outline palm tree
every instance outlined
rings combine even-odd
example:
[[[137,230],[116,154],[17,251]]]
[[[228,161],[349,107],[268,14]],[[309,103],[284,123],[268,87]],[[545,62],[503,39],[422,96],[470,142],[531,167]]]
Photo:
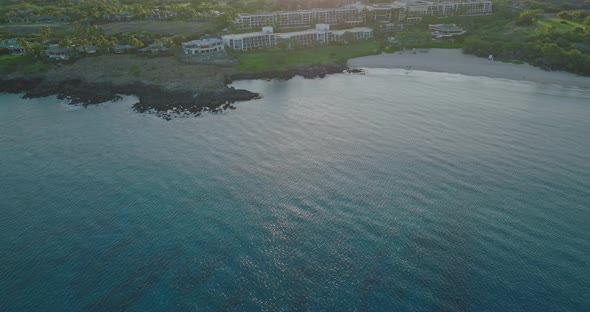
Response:
[[[110,48],[111,44],[111,42],[103,35],[102,35],[96,38],[96,44],[97,46],[101,51],[108,52]]]
[[[52,32],[52,31],[50,27],[42,27],[37,35],[40,41],[42,42],[46,42],[49,38]]]

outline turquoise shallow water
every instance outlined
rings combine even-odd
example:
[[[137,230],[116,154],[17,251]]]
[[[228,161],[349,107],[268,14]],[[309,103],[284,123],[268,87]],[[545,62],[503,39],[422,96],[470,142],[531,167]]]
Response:
[[[320,80],[242,81],[235,86],[264,93],[264,99],[238,104],[238,109],[225,114],[169,121],[131,112],[133,98],[83,109],[69,106],[53,98],[24,100],[13,94],[0,96],[0,311],[529,311],[589,311],[590,296],[590,90],[445,74],[372,69],[367,75],[336,75]]]

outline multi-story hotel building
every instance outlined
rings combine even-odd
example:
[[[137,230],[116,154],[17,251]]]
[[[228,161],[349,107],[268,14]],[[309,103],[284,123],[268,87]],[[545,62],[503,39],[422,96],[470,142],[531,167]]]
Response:
[[[240,13],[233,24],[238,28],[243,29],[259,28],[266,26],[295,27],[307,26],[317,23],[321,23],[333,25],[340,24],[347,24],[352,25],[359,24],[368,19],[384,23],[410,21],[426,16],[449,16],[454,15],[467,16],[492,14],[492,0],[445,0],[437,1],[415,0],[407,0],[407,1],[376,4],[369,4],[353,3],[340,8],[299,10],[300,11],[282,11],[269,13],[251,14]]]
[[[364,40],[372,38],[373,34],[373,30],[366,27],[360,27],[342,30],[330,30],[329,24],[317,24],[315,29],[311,29],[303,31],[280,33],[274,33],[272,27],[264,27],[262,31],[258,32],[238,34],[234,34],[222,36],[222,40],[229,48],[239,51],[246,51],[258,49],[269,48],[275,45],[282,40],[289,40],[290,43],[295,43],[299,45],[326,44],[332,42],[338,42],[344,40],[342,36],[346,33],[352,33],[357,40]]]
[[[257,32],[237,34],[231,34],[222,36],[222,40],[225,45],[234,50],[239,51],[246,51],[267,48],[274,46],[276,43],[276,39],[273,32],[273,28],[269,26],[263,27],[261,32]]]
[[[354,7],[344,7],[342,8],[322,9],[316,8],[316,9],[293,11],[281,11],[269,13],[252,14],[240,13],[234,22],[234,24],[237,28],[242,29],[257,28],[267,26],[276,26],[289,27],[308,26],[314,23],[323,23],[333,25],[348,21],[361,20],[360,11]]]
[[[187,42],[182,43],[182,47],[185,54],[190,55],[206,55],[218,53],[222,53],[224,50],[224,45],[221,39],[213,38],[211,39],[207,39],[195,40]]]
[[[407,17],[426,16],[451,16],[453,15],[464,16],[487,15],[492,13],[492,1],[488,0],[470,0],[453,2],[455,1],[446,1],[438,2],[417,0],[419,1],[413,1],[407,5]]]
[[[234,25],[238,28],[244,29],[257,28],[274,25],[276,23],[277,17],[276,13],[264,13],[254,14],[244,13],[240,13],[234,22]]]

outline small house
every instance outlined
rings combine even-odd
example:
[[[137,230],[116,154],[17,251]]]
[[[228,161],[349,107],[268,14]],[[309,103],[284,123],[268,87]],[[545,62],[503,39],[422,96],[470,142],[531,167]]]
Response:
[[[71,57],[72,53],[72,49],[70,48],[62,47],[58,44],[51,44],[46,50],[46,55],[52,60],[67,60]]]
[[[97,53],[97,49],[95,46],[87,45],[82,45],[84,46],[79,46],[75,49],[80,53],[93,54]]]
[[[152,43],[146,47],[138,50],[141,52],[146,53],[161,53],[166,52],[170,49],[164,45],[160,43]]]
[[[131,52],[136,49],[135,48],[135,47],[131,45],[125,44],[127,45],[118,45],[113,47],[112,49],[114,53],[119,54]]]
[[[8,50],[10,54],[17,55],[23,55],[27,54],[25,48],[17,43],[18,39],[16,38],[12,38],[2,41],[0,41],[0,49],[4,49]]]

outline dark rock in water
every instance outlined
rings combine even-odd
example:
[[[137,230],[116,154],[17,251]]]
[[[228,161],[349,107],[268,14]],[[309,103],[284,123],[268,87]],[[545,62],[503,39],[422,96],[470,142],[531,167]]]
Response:
[[[79,104],[84,106],[118,100],[121,98],[110,84],[105,83],[91,84],[86,83],[78,79],[73,79],[57,82],[50,82],[44,81],[29,90],[25,93],[24,98],[36,98],[56,95],[60,99],[66,99],[70,101],[70,104]]]
[[[238,80],[259,79],[271,79],[288,80],[297,75],[301,76],[307,79],[320,78],[324,78],[327,74],[341,73],[348,69],[346,65],[330,64],[319,65],[299,67],[295,67],[285,70],[276,70],[256,72],[240,72],[225,76],[225,83],[229,84],[234,81]]]
[[[239,101],[246,101],[258,98],[260,94],[241,89],[236,89],[232,87],[227,87],[219,90],[203,91],[195,95],[191,92],[187,91],[175,91],[163,90],[157,87],[153,87],[143,90],[135,90],[134,94],[138,94],[140,101],[133,106],[136,111],[142,113],[153,110],[159,112],[171,110],[178,112],[200,113],[202,111],[207,111],[218,112],[222,111],[220,106]]]
[[[167,120],[177,117],[193,115],[197,116],[204,111],[215,113],[221,113],[228,109],[237,109],[232,104],[238,101],[245,101],[260,98],[259,94],[245,90],[226,87],[220,89],[201,91],[196,94],[190,90],[170,90],[154,85],[148,85],[138,82],[122,85],[115,85],[109,82],[92,83],[79,79],[53,80],[49,77],[34,77],[36,78],[0,79],[0,92],[18,93],[25,92],[24,98],[35,98],[56,95],[60,99],[67,99],[70,103],[84,106],[119,100],[121,94],[138,96],[139,102],[133,105],[134,110],[140,113],[152,113]],[[250,79],[280,79],[287,80],[299,75],[307,79],[316,78],[322,78],[329,74],[347,72],[359,72],[355,69],[349,69],[343,65],[333,64],[290,68],[284,71],[268,71],[251,73],[243,72],[233,74],[225,77],[226,84],[235,80]]]
[[[246,101],[259,98],[259,94],[244,90],[227,87],[216,90],[203,91],[197,94],[188,90],[170,90],[154,85],[147,85],[139,82],[123,85],[114,85],[110,83],[90,83],[77,79],[72,79],[60,81],[52,81],[41,78],[21,78],[23,79],[4,80],[0,79],[0,92],[17,93],[25,92],[24,98],[36,98],[56,95],[60,99],[67,99],[70,103],[84,106],[119,100],[122,94],[138,96],[139,100],[133,107],[136,111],[141,113],[152,112],[165,119],[170,119],[175,115],[197,114],[204,110],[222,112],[221,105],[227,106],[238,101]]]
[[[349,73],[359,73],[361,74],[365,72],[361,69],[355,68],[350,68],[352,69],[347,69],[346,72]]]

